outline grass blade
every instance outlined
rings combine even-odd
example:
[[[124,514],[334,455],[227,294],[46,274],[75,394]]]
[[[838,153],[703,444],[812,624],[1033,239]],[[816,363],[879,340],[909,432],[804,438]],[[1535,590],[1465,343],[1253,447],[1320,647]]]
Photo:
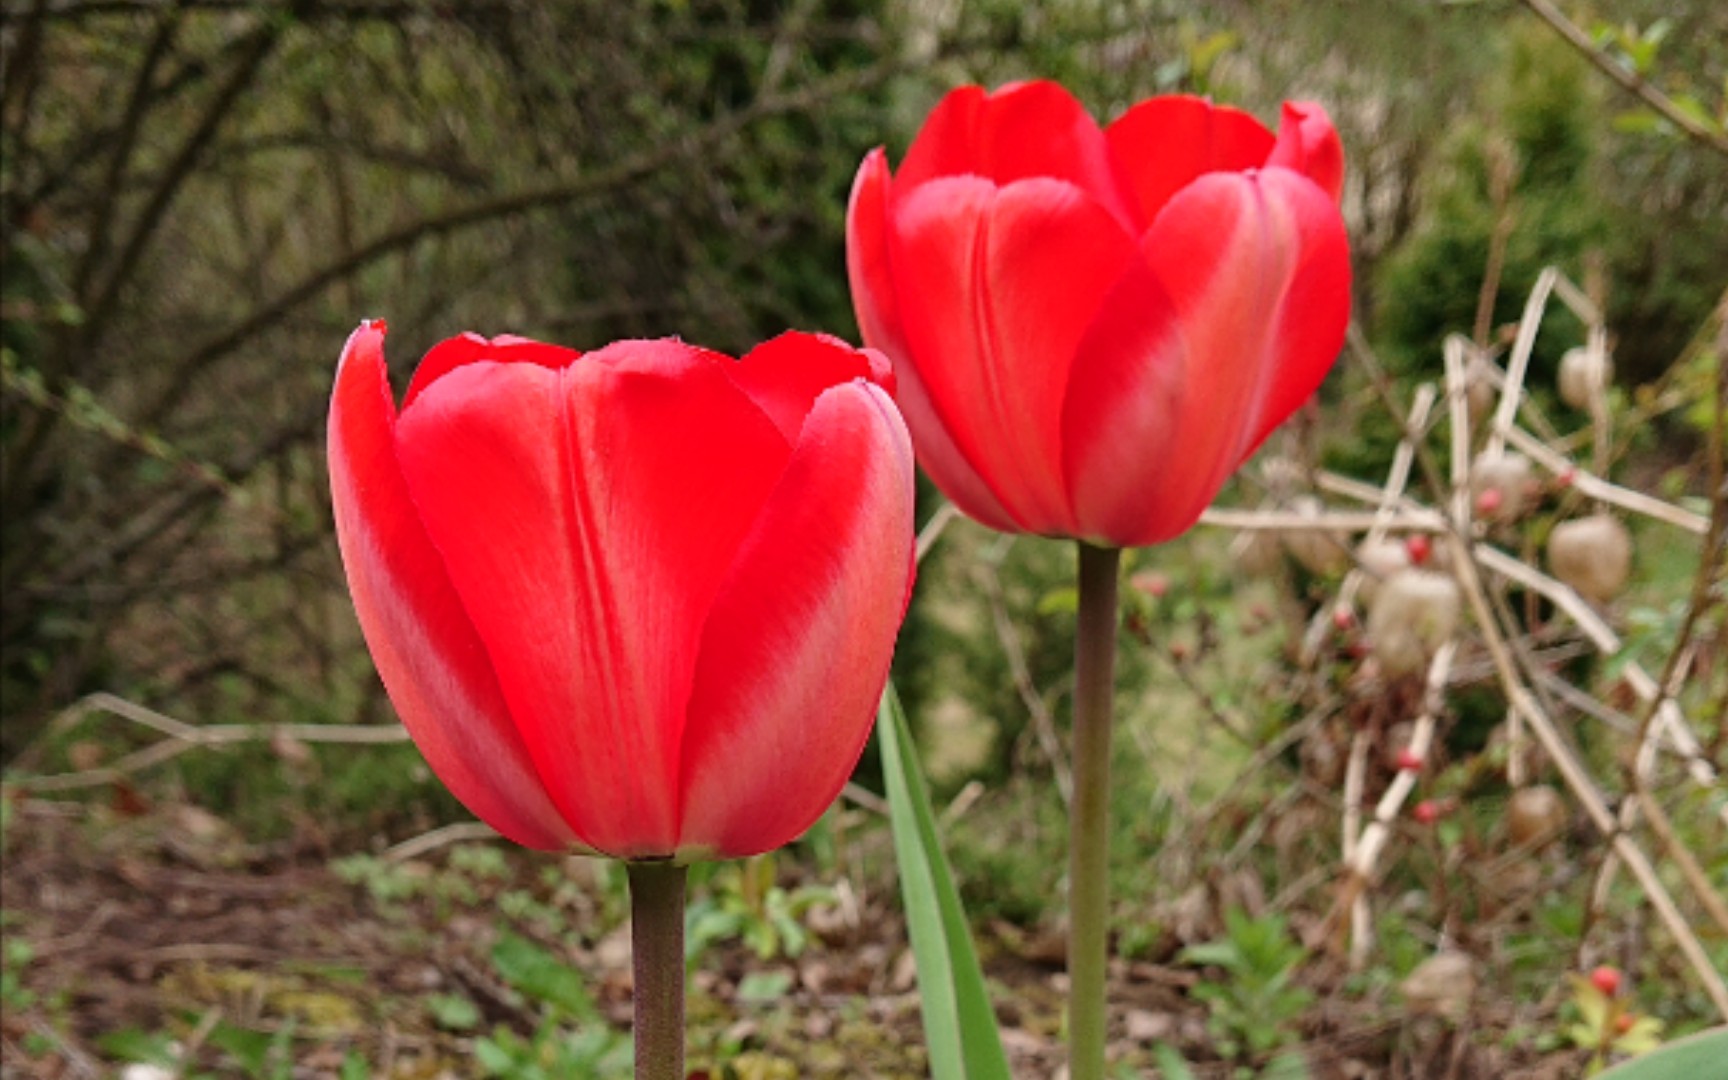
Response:
[[[879,708],[877,728],[886,779],[895,849],[919,985],[922,1012],[933,1080],[1011,1080],[999,1030],[947,860],[939,842],[929,796],[893,684],[887,686]]]

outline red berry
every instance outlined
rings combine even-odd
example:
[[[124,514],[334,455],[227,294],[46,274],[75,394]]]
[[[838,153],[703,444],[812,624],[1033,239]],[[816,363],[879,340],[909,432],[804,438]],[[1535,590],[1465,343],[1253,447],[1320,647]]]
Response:
[[[1423,757],[1410,748],[1405,748],[1398,753],[1396,761],[1397,767],[1400,771],[1413,772],[1419,772],[1423,766]]]
[[[1616,1017],[1614,1026],[1616,1034],[1623,1035],[1630,1031],[1636,1020],[1634,1014],[1627,1012],[1622,1012]]]
[[[1350,608],[1343,606],[1335,607],[1332,613],[1332,620],[1336,629],[1341,631],[1349,629],[1355,622],[1355,615]]]
[[[1568,468],[1557,474],[1554,481],[1557,487],[1564,489],[1570,487],[1575,483],[1576,477],[1576,469]]]
[[[1503,502],[1503,496],[1498,488],[1489,488],[1482,491],[1475,500],[1475,508],[1478,515],[1483,516],[1490,516],[1500,509]]]
[[[1443,816],[1443,809],[1439,802],[1432,800],[1425,800],[1416,804],[1412,811],[1412,815],[1417,822],[1423,825],[1432,825]]]
[[[1606,996],[1612,997],[1617,994],[1621,983],[1621,974],[1617,968],[1607,965],[1603,965],[1595,968],[1590,974],[1590,982]]]
[[[1406,552],[1412,564],[1418,566],[1426,564],[1432,554],[1432,541],[1427,535],[1417,534],[1406,538],[1405,544]]]

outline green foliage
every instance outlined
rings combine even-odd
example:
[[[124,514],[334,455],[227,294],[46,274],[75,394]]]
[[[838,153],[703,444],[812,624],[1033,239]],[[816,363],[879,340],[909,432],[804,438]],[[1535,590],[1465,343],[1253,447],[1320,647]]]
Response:
[[[1462,123],[1445,143],[1424,187],[1424,213],[1414,233],[1386,259],[1374,284],[1377,335],[1396,371],[1438,374],[1440,341],[1449,333],[1471,333],[1488,267],[1493,236],[1503,217],[1510,227],[1492,312],[1493,327],[1514,321],[1540,270],[1552,262],[1581,280],[1585,253],[1606,240],[1608,211],[1589,183],[1599,132],[1594,122],[1596,86],[1579,59],[1539,28],[1511,34],[1501,64],[1486,91],[1489,123]],[[1562,351],[1580,340],[1580,326],[1569,315],[1557,312],[1544,327],[1533,361],[1532,386],[1549,386]]]
[[[23,985],[23,972],[35,958],[35,949],[28,941],[18,937],[6,936],[0,939],[0,1004],[9,1010],[23,1011],[36,1003],[37,994]]]
[[[927,790],[892,683],[885,689],[877,722],[903,900],[918,973],[921,1007],[934,1080],[1006,1080],[1010,1075],[990,999],[971,939],[971,933],[937,832]]]
[[[505,932],[492,949],[492,963],[498,975],[513,991],[542,1008],[542,1020],[530,1037],[524,1037],[501,1025],[474,1043],[474,1054],[487,1076],[513,1080],[591,1080],[604,1080],[628,1071],[633,1054],[629,1037],[610,1028],[601,1016],[582,975],[527,938]]]
[[[710,893],[691,903],[686,910],[686,957],[693,961],[715,942],[741,939],[761,961],[801,955],[809,936],[801,920],[811,908],[835,902],[832,888],[809,884],[789,891],[774,882],[776,857],[771,853],[721,867],[709,883]]]
[[[1568,1006],[1578,1018],[1566,1027],[1566,1036],[1575,1047],[1592,1051],[1591,1075],[1599,1072],[1611,1054],[1637,1055],[1647,1053],[1659,1045],[1663,1023],[1654,1017],[1638,1015],[1630,1010],[1624,998],[1606,994],[1586,977],[1574,973],[1567,977],[1572,991]]]
[[[1293,1043],[1299,1036],[1294,1024],[1312,1001],[1312,993],[1292,981],[1306,953],[1290,936],[1286,919],[1278,913],[1253,918],[1235,907],[1224,911],[1226,937],[1186,948],[1180,956],[1187,963],[1223,969],[1224,977],[1221,982],[1203,982],[1194,988],[1194,995],[1209,1004],[1209,1027],[1220,1054],[1238,1059],[1257,1057]]]

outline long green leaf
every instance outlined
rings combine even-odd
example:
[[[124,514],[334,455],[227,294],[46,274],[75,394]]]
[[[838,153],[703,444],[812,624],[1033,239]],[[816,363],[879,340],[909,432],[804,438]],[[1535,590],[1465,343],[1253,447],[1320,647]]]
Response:
[[[933,1080],[1011,1080],[1000,1034],[967,924],[937,832],[929,798],[898,697],[890,683],[879,706],[877,729],[883,760],[897,862],[917,970],[923,1019]]]
[[[1718,1027],[1667,1044],[1598,1075],[1598,1080],[1704,1080],[1708,1077],[1728,1076],[1728,1027]]]

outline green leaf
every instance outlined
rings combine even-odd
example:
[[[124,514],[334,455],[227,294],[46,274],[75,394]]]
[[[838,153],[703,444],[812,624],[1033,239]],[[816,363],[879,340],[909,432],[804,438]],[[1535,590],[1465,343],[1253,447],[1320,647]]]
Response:
[[[471,1030],[478,1025],[482,1018],[479,1008],[468,998],[459,994],[430,994],[423,1000],[436,1025],[446,1030],[457,1031]]]
[[[1259,1080],[1309,1080],[1310,1074],[1306,1061],[1299,1053],[1283,1053],[1271,1060],[1261,1072]]]
[[[1164,1080],[1196,1080],[1196,1075],[1179,1052],[1168,1044],[1160,1042],[1154,1046],[1154,1059]]]
[[[792,977],[789,972],[782,970],[749,973],[738,983],[737,998],[747,1004],[769,1004],[783,999],[791,987]]]
[[[526,997],[557,1008],[574,1017],[589,1018],[595,1015],[595,1007],[581,975],[526,938],[507,933],[499,937],[492,954],[494,966],[502,979]]]
[[[109,1058],[119,1061],[157,1065],[170,1068],[178,1064],[173,1037],[165,1032],[146,1032],[136,1028],[125,1028],[102,1035],[97,1040],[96,1046]]]
[[[933,1080],[1011,1080],[997,1024],[945,854],[938,840],[932,808],[897,695],[891,683],[884,691],[877,722],[896,856],[919,984],[922,1014]]]
[[[1715,1028],[1671,1043],[1600,1074],[1598,1080],[1697,1080],[1712,1075],[1728,1057],[1728,1026]]]

